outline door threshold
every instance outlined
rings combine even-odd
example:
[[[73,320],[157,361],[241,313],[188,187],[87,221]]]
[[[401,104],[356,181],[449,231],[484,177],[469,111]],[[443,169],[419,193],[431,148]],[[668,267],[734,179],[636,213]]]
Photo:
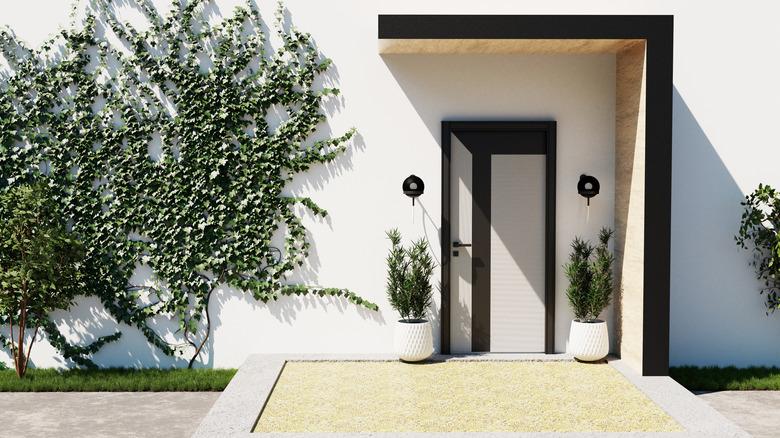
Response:
[[[429,359],[433,361],[574,361],[573,355],[566,353],[557,353],[553,354],[537,353],[506,353],[484,352],[476,352],[474,353],[453,354],[449,355],[436,354]]]

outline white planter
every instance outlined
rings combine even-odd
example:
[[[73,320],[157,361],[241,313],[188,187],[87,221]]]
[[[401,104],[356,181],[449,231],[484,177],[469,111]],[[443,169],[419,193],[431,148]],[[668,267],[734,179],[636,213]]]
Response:
[[[424,360],[431,356],[433,352],[433,345],[431,325],[429,321],[425,320],[418,320],[414,322],[406,322],[400,320],[396,322],[394,342],[394,351],[398,356],[400,360],[408,362],[415,362]]]
[[[588,362],[600,360],[607,356],[609,352],[609,339],[607,325],[605,321],[598,320],[597,322],[587,323],[572,321],[570,331],[568,353],[572,354],[576,359]]]

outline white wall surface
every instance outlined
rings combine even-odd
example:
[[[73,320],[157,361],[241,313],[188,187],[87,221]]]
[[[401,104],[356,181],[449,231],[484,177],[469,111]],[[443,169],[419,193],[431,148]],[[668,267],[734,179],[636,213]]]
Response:
[[[384,299],[384,230],[397,225],[408,239],[425,235],[438,249],[439,195],[439,123],[442,118],[556,118],[559,123],[558,206],[558,263],[563,263],[569,239],[576,233],[592,238],[600,224],[611,222],[612,195],[595,198],[588,225],[584,223],[584,207],[574,188],[579,173],[588,172],[611,181],[613,134],[606,126],[614,122],[614,59],[610,57],[519,57],[499,56],[381,57],[376,53],[377,13],[573,14],[675,14],[673,201],[672,211],[671,364],[780,365],[780,315],[767,317],[745,254],[737,250],[732,237],[738,227],[740,198],[762,181],[780,187],[780,173],[776,171],[780,150],[773,145],[780,98],[780,28],[776,24],[780,3],[765,1],[731,2],[655,0],[627,2],[615,0],[553,1],[506,0],[483,2],[460,0],[406,0],[313,2],[309,0],[287,0],[295,25],[312,33],[322,51],[336,62],[332,74],[344,93],[339,105],[334,105],[329,129],[337,134],[354,125],[362,133],[354,149],[332,166],[315,170],[296,181],[290,191],[309,194],[332,214],[326,221],[307,221],[313,240],[312,264],[300,277],[310,283],[351,288],[382,307],[381,314],[366,313],[337,300],[285,299],[266,307],[230,290],[217,294],[214,308],[219,315],[208,365],[236,366],[251,352],[376,352],[390,349],[394,316]],[[67,22],[68,8],[62,0],[30,0],[5,4],[0,19],[33,45]],[[150,348],[135,330],[123,326],[124,340],[106,347],[94,358],[102,365],[168,365],[173,361]],[[72,339],[114,331],[95,301],[85,301],[61,320],[63,328],[70,326]],[[400,194],[401,180],[412,172],[424,178],[427,188],[413,219],[409,200]],[[59,364],[51,348],[41,344],[32,354],[37,367]],[[566,323],[556,323],[557,349],[565,348]],[[568,311],[565,300],[558,299],[557,315],[565,319]],[[218,1],[222,13],[230,13],[230,1]],[[571,81],[566,88],[552,88],[564,77]],[[558,272],[559,293],[565,282]],[[529,74],[541,78],[530,85]]]

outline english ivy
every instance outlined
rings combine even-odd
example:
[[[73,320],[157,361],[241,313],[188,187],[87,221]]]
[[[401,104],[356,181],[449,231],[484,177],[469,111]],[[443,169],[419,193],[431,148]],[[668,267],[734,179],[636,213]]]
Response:
[[[300,215],[301,206],[319,217],[328,214],[310,198],[287,196],[282,191],[295,175],[336,158],[352,139],[356,131],[314,142],[310,140],[326,118],[322,110],[325,99],[339,94],[336,88],[314,86],[316,79],[326,72],[331,62],[320,55],[310,35],[286,24],[280,3],[275,19],[276,45],[263,30],[261,15],[251,0],[217,25],[210,22],[204,12],[209,0],[175,2],[168,14],[161,14],[149,0],[133,1],[150,23],[144,31],[119,20],[111,0],[95,0],[80,25],[61,32],[38,49],[26,48],[10,31],[0,31],[0,50],[11,68],[0,77],[0,190],[39,180],[46,180],[66,213],[68,224],[86,246],[86,293],[97,296],[116,320],[139,328],[149,341],[167,354],[190,352],[189,367],[198,359],[211,331],[210,298],[221,284],[245,291],[264,303],[284,295],[337,296],[374,311],[378,306],[345,289],[288,284],[289,273],[305,262],[310,246]],[[87,347],[69,345],[51,321],[42,328],[65,356],[84,366],[92,366],[89,356],[121,333],[103,337]],[[149,326],[151,319],[167,315],[177,319],[182,343],[168,343]],[[154,272],[155,283],[135,284],[129,283],[137,266],[146,266]],[[114,47],[103,34],[116,35],[125,47]],[[278,127],[269,123],[272,113],[284,115]],[[271,240],[281,232],[284,248],[275,248]],[[160,153],[149,154],[156,144]]]

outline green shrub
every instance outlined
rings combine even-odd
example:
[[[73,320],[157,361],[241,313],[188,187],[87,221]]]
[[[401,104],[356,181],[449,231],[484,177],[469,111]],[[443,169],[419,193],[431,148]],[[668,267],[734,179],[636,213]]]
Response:
[[[432,300],[433,289],[430,281],[434,268],[434,264],[427,248],[427,241],[422,238],[412,243],[411,247],[405,249],[401,243],[401,234],[396,228],[385,233],[393,245],[387,257],[388,274],[387,283],[387,292],[390,304],[400,315],[403,321],[423,320]]]
[[[780,285],[780,235],[777,228],[780,224],[780,193],[768,185],[760,184],[754,192],[748,195],[741,203],[744,208],[738,233],[735,237],[738,246],[744,249],[750,248],[753,256],[751,263],[754,266],[757,278],[763,283],[760,293],[765,295],[766,306],[769,313],[780,307],[780,296],[778,292]]]
[[[609,305],[615,288],[613,273],[614,255],[610,252],[608,245],[614,233],[611,229],[602,228],[599,234],[599,243],[595,247],[589,242],[576,236],[571,245],[572,249],[569,258],[569,262],[564,265],[565,273],[569,281],[569,285],[566,290],[568,300],[577,321],[582,322],[592,322],[596,321],[601,312]]]

